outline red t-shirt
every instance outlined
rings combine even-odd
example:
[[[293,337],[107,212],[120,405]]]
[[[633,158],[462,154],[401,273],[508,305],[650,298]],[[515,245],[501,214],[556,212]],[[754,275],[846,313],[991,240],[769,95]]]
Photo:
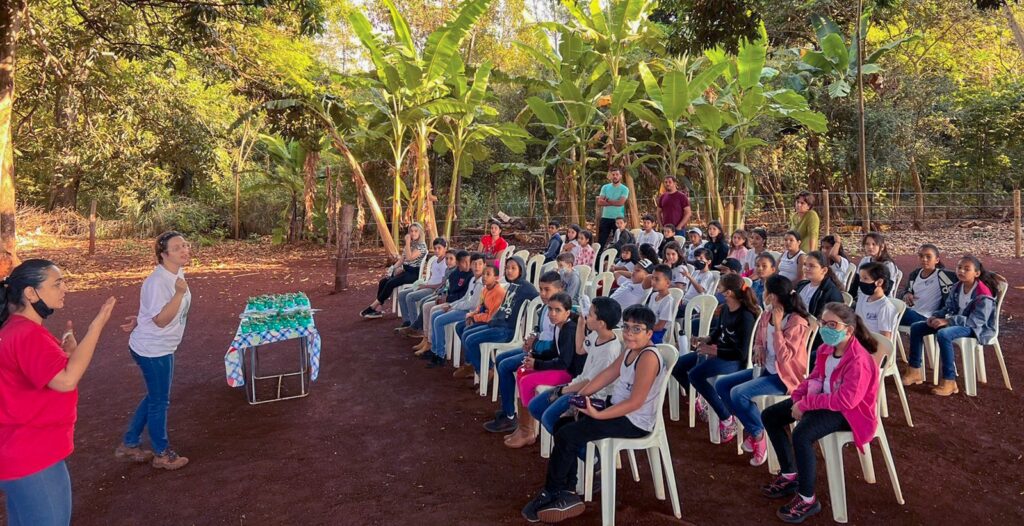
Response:
[[[504,238],[499,236],[496,240],[493,240],[490,234],[486,234],[480,239],[485,253],[493,255],[496,259],[508,246],[508,243]]]
[[[21,315],[13,315],[0,329],[0,480],[17,479],[40,471],[67,457],[73,450],[73,430],[77,415],[78,389],[65,393],[50,389],[47,385],[67,364],[69,357],[62,349],[57,339],[44,327]]]
[[[668,224],[677,225],[683,218],[685,208],[691,206],[687,195],[681,191],[677,191],[672,193],[664,193],[659,197],[658,202],[661,213],[662,225]]]

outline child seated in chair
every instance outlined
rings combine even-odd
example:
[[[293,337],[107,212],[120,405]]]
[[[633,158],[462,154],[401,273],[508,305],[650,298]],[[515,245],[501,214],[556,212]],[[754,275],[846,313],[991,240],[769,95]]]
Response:
[[[548,463],[546,481],[542,490],[522,510],[523,517],[530,522],[557,522],[578,516],[585,511],[585,504],[576,493],[578,456],[588,442],[609,438],[641,438],[653,432],[661,408],[658,403],[667,369],[656,347],[650,343],[656,319],[654,312],[643,306],[636,305],[626,309],[623,315],[623,339],[627,350],[615,362],[600,373],[577,393],[586,401],[578,420],[563,426],[554,434],[554,448]],[[591,403],[590,397],[615,382],[610,406],[598,411]]]

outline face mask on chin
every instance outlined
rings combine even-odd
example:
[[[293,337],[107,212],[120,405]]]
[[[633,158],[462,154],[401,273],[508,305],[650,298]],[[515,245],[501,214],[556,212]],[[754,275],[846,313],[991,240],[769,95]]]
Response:
[[[46,319],[55,312],[54,309],[50,308],[40,297],[40,299],[30,304],[33,309],[42,319]]]

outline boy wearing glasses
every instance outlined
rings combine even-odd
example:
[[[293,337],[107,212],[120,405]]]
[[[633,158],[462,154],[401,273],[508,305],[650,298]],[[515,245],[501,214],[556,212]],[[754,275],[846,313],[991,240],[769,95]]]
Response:
[[[586,510],[581,497],[575,494],[578,453],[588,442],[608,438],[641,438],[653,431],[660,408],[656,403],[667,369],[651,339],[656,320],[655,313],[645,306],[633,305],[623,312],[623,340],[627,350],[578,392],[585,402],[579,420],[565,425],[555,433],[553,450],[548,464],[546,480],[543,490],[523,508],[522,515],[527,521],[553,523],[579,516]],[[589,397],[615,381],[611,405],[601,410],[595,409]]]

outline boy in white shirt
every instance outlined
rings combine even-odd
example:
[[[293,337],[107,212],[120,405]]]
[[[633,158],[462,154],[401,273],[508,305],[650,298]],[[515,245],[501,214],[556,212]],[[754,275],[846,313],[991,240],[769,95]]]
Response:
[[[644,286],[644,282],[648,276],[654,269],[654,265],[650,260],[644,259],[639,262],[635,267],[632,274],[630,282],[623,284],[611,294],[611,298],[617,301],[623,310],[629,306],[641,303],[646,292]]]
[[[706,245],[702,238],[702,230],[696,227],[693,227],[688,230],[686,235],[687,239],[687,242],[684,249],[686,253],[686,262],[692,264],[696,257],[696,251]]]
[[[656,252],[660,248],[663,237],[661,233],[655,230],[656,222],[654,217],[650,215],[644,215],[642,218],[642,223],[643,231],[637,236],[636,243],[638,248],[645,244],[651,245]]]
[[[656,315],[656,322],[653,335],[651,340],[653,344],[662,343],[668,326],[675,318],[674,300],[670,292],[672,281],[672,269],[666,264],[656,265],[651,276],[652,287],[653,291],[645,303]]]

